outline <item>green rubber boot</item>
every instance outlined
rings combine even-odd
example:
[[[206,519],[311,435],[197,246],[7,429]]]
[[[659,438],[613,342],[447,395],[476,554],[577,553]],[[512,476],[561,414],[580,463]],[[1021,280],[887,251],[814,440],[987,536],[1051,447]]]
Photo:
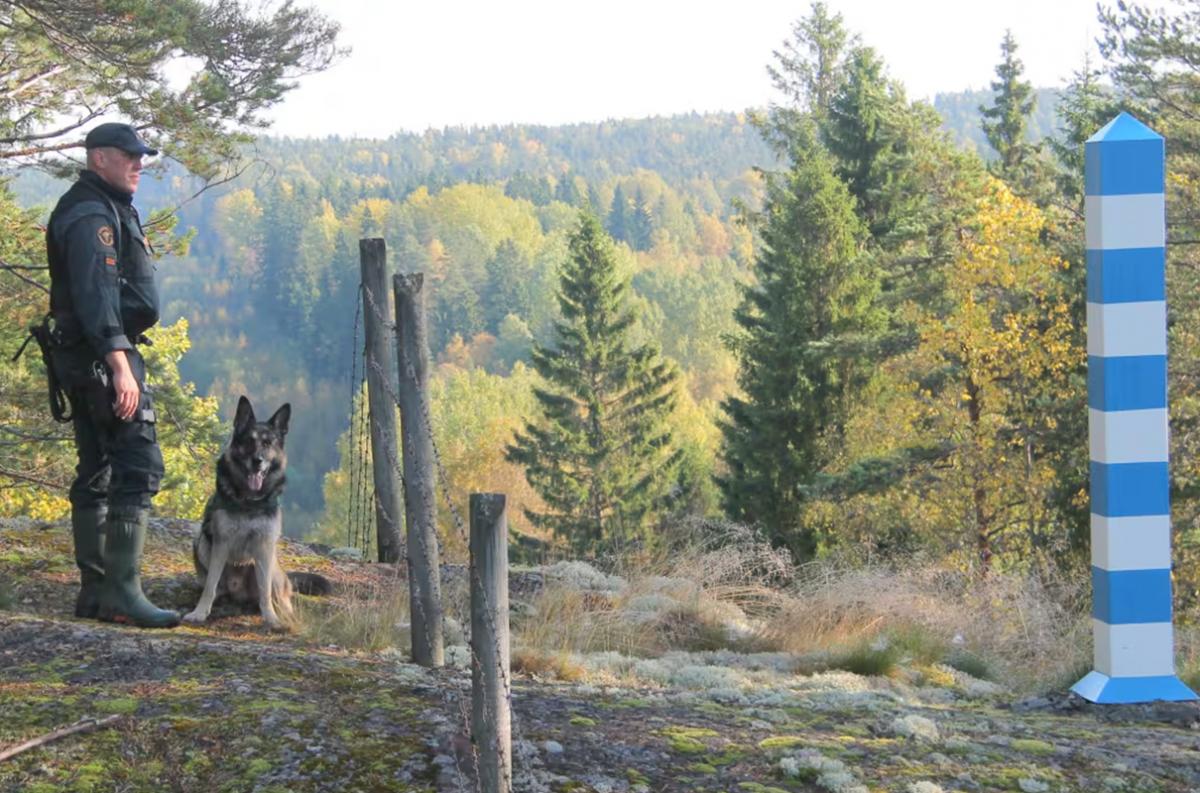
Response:
[[[176,611],[156,608],[143,594],[140,581],[140,564],[149,515],[144,508],[110,507],[106,528],[106,537],[103,557],[105,573],[98,616],[101,620],[151,628],[171,628],[179,624],[180,618]]]
[[[107,504],[89,507],[72,508],[71,518],[76,562],[80,570],[81,586],[75,605],[75,617],[93,619],[98,615],[101,590],[104,579],[103,552]]]

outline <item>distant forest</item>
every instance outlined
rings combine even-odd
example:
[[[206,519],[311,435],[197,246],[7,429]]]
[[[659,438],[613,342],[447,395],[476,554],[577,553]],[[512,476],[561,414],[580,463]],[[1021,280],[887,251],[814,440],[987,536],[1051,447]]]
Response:
[[[179,229],[196,233],[186,256],[159,262],[166,324],[185,317],[192,347],[179,364],[181,376],[217,400],[227,418],[238,394],[247,393],[269,410],[286,399],[293,403],[288,529],[300,535],[326,515],[327,475],[339,466],[339,436],[344,450],[355,388],[351,381],[363,335],[358,311],[358,238],[384,236],[393,269],[428,273],[432,353],[453,377],[445,382],[446,399],[458,388],[506,388],[523,370],[533,340],[545,340],[555,309],[556,273],[579,208],[591,208],[618,242],[642,315],[639,332],[655,340],[683,370],[694,410],[707,417],[689,437],[694,458],[714,457],[718,440],[710,417],[735,380],[736,365],[721,339],[734,330],[732,315],[754,254],[751,233],[740,217],[760,204],[763,184],[755,168],[776,168],[775,155],[745,114],[723,113],[542,127],[526,125],[400,133],[383,140],[260,138],[254,146],[255,165],[237,179],[193,197],[194,181],[171,163],[143,183],[136,200],[146,211],[179,205]],[[987,157],[989,150],[980,128],[978,106],[991,100],[989,91],[939,95],[933,103],[954,141]],[[64,184],[37,172],[23,170],[11,186],[20,204],[48,207]],[[1035,140],[1052,132],[1057,91],[1041,89],[1029,132]],[[487,465],[464,450],[459,466]],[[511,431],[508,419],[488,431]]]
[[[989,90],[936,94],[932,104],[943,120],[943,126],[961,146],[973,150],[988,161],[995,157],[995,152],[988,143],[980,123],[980,106],[990,106],[993,102],[994,92]],[[1042,88],[1033,90],[1036,103],[1027,123],[1027,133],[1030,141],[1035,142],[1051,137],[1057,132],[1058,120],[1058,109],[1061,93],[1059,89]]]

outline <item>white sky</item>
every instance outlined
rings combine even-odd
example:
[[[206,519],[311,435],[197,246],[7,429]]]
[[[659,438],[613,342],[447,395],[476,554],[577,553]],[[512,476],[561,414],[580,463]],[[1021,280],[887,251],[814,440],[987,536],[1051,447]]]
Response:
[[[272,113],[275,134],[298,136],[332,135],[373,137],[446,126],[518,123],[554,124],[762,106],[774,98],[765,69],[775,49],[790,36],[793,21],[808,14],[808,1],[610,0],[599,4],[570,0],[300,0],[342,23],[342,41],[353,49],[348,58],[326,72],[308,77]],[[843,15],[847,28],[881,53],[891,73],[905,84],[911,98],[931,98],[933,93],[985,87],[993,77],[1004,29],[1012,28],[1028,78],[1038,87],[1061,86],[1081,65],[1099,31],[1094,0],[829,0],[829,7]]]

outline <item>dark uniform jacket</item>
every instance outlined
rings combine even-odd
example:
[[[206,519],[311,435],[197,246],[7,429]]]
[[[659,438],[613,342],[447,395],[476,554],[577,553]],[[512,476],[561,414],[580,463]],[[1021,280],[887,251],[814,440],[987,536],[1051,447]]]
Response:
[[[70,400],[79,463],[70,496],[73,507],[101,505],[149,508],[153,494],[159,490],[164,469],[156,432],[152,399],[145,385],[145,362],[136,347],[143,332],[158,322],[159,304],[149,246],[129,195],[114,189],[93,172],[83,171],[78,181],[63,195],[52,213],[47,229],[47,248],[51,279],[51,306],[58,338],[52,352],[53,369]],[[130,421],[116,421],[112,408],[114,393],[103,357],[115,350],[126,350],[131,371],[141,387],[139,407]]]
[[[89,364],[115,350],[131,350],[141,334],[159,321],[159,303],[150,248],[130,195],[113,188],[93,172],[84,170],[76,183],[62,196],[51,215],[47,229],[47,247],[51,281],[50,307],[61,337],[62,351],[81,364]]]

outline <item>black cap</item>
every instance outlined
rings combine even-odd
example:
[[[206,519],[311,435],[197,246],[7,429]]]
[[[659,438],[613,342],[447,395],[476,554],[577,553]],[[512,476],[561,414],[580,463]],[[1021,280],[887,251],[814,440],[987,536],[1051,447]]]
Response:
[[[138,136],[132,126],[123,123],[109,122],[97,126],[88,133],[85,139],[85,148],[90,149],[100,147],[116,147],[128,153],[154,156],[158,154],[158,150],[147,146]]]

